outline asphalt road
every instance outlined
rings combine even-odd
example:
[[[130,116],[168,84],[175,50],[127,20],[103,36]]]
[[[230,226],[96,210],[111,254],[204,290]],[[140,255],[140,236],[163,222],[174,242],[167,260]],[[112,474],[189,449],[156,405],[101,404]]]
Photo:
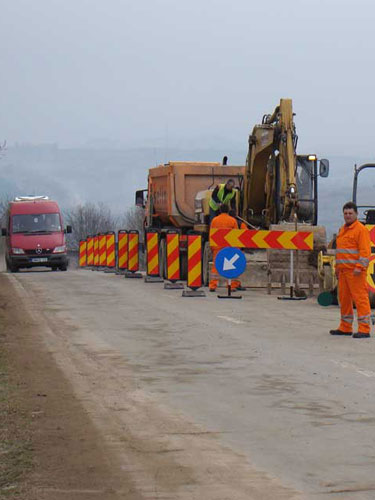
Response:
[[[264,291],[245,291],[242,300],[222,300],[207,292],[206,298],[183,298],[180,290],[164,290],[163,286],[87,270],[75,270],[66,272],[23,272],[9,276],[24,303],[41,320],[41,329],[46,328],[46,341],[94,421],[114,445],[114,450],[121,456],[121,439],[115,433],[116,424],[126,433],[150,440],[163,429],[163,439],[167,439],[168,429],[183,421],[190,430],[171,433],[202,436],[201,442],[185,441],[168,449],[173,455],[173,460],[187,467],[196,480],[175,479],[173,493],[168,481],[159,483],[157,495],[152,485],[156,480],[147,476],[150,464],[141,466],[143,487],[145,498],[212,498],[216,500],[241,498],[375,499],[375,411],[374,394],[375,372],[375,340],[330,337],[328,330],[337,326],[339,312],[337,307],[322,308],[312,299],[302,302],[278,301],[276,295],[267,296]],[[114,408],[126,393],[133,400],[117,414]],[[220,478],[213,487],[207,480],[207,471]],[[112,408],[117,421],[108,414],[108,408]]]

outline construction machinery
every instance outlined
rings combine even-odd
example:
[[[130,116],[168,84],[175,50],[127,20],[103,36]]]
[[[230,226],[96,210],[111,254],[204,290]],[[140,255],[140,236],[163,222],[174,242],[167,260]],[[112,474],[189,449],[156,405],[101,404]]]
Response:
[[[374,268],[375,254],[375,205],[369,204],[362,204],[362,201],[358,202],[358,181],[360,173],[369,169],[375,169],[375,163],[367,163],[357,167],[357,165],[354,166],[354,175],[353,182],[352,201],[357,205],[359,213],[359,221],[363,223],[370,233],[371,247],[371,251],[370,264],[367,275],[367,279],[369,290],[369,294],[371,307],[375,307],[375,272]],[[330,292],[334,303],[337,295],[337,279],[335,275],[335,260],[334,249],[336,246],[335,236],[329,245],[333,250],[328,249],[327,252],[320,252],[318,259],[318,267],[321,284],[321,289],[325,292]]]
[[[296,151],[298,139],[294,122],[291,99],[281,99],[279,104],[271,115],[264,115],[261,124],[255,125],[249,139],[249,148],[246,163],[243,194],[242,217],[252,224],[267,228],[274,224],[278,224],[282,222],[299,222],[313,225],[317,225],[318,203],[318,176],[327,177],[329,170],[329,160],[320,160],[319,174],[317,170],[317,155],[297,155]]]
[[[240,194],[245,168],[244,166],[230,166],[226,164],[227,160],[224,158],[223,163],[215,162],[172,162],[149,169],[148,182],[148,189],[136,191],[136,205],[145,208],[145,229],[151,228],[159,230],[159,272],[162,277],[166,278],[166,234],[171,230],[179,232],[180,236],[181,275],[182,279],[186,278],[187,268],[187,232],[196,231],[202,234],[203,245],[204,249],[203,254],[204,266],[203,281],[206,285],[208,281],[208,264],[210,257],[208,241],[209,225],[209,210],[208,203],[210,194],[217,184],[224,183],[229,179],[234,179],[237,186],[237,205],[239,210]]]
[[[318,177],[327,177],[329,173],[329,162],[325,159],[318,161],[316,154],[304,155],[297,155],[298,138],[295,125],[291,99],[281,99],[273,113],[264,115],[261,123],[255,125],[249,138],[249,146],[246,163],[241,210],[242,218],[252,225],[263,228],[277,230],[311,230],[314,234],[314,252],[296,252],[295,280],[297,290],[304,284],[312,288],[318,280],[317,265],[318,251],[326,249],[326,229],[322,226],[318,226]],[[287,280],[290,256],[286,252],[275,250],[267,250],[265,259],[265,251],[255,252],[254,261],[257,257],[259,263],[266,260],[269,292],[273,283],[284,285]]]
[[[209,230],[209,200],[215,187],[231,178],[236,180],[238,215],[250,227],[277,229],[283,224],[282,230],[311,229],[314,233],[314,245],[318,250],[326,246],[325,229],[317,226],[318,202],[318,177],[328,177],[329,160],[319,160],[319,173],[317,155],[296,155],[297,139],[291,99],[281,99],[279,104],[271,115],[265,115],[261,124],[255,126],[249,138],[249,149],[245,166],[228,166],[225,156],[223,163],[173,162],[149,169],[148,189],[136,192],[136,205],[146,207],[145,228],[158,228],[160,235],[159,265],[162,276],[166,271],[166,243],[165,236],[168,230],[174,229],[181,233],[182,271],[185,269],[186,233],[192,230],[200,232],[203,237],[203,283],[208,283],[211,254],[208,240]],[[289,261],[285,262],[285,253],[266,251],[252,253],[251,273],[248,286],[269,286],[270,279],[281,283]],[[313,256],[298,252],[296,257],[296,283],[298,288],[300,280],[311,283],[311,277],[304,277],[312,271],[317,276],[317,251]],[[148,192],[147,201],[143,195]]]

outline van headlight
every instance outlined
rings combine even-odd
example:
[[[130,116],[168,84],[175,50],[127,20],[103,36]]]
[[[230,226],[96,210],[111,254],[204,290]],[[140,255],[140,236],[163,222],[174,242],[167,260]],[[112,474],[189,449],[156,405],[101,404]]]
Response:
[[[21,248],[12,248],[12,253],[16,255],[25,254],[24,250]]]
[[[66,246],[64,245],[62,246],[58,246],[54,248],[53,253],[65,253],[66,251]]]

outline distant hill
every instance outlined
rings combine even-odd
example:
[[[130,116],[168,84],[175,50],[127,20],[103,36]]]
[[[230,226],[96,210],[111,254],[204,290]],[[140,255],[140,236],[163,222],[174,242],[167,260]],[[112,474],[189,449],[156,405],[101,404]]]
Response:
[[[64,149],[54,145],[42,145],[38,146],[23,146],[9,147],[0,158],[0,195],[8,194],[12,196],[22,194],[46,194],[55,199],[65,208],[89,201],[101,201],[109,205],[115,214],[120,214],[133,204],[135,190],[145,188],[147,184],[147,172],[150,167],[170,160],[213,161],[221,161],[224,155],[228,155],[230,164],[243,164],[246,157],[246,150],[229,151],[224,149],[169,149],[167,154],[163,148],[154,147],[131,149]],[[348,157],[330,157],[330,175],[328,179],[320,179],[319,192],[319,223],[327,226],[330,232],[335,231],[341,223],[341,205],[351,198],[353,168],[354,162],[361,163],[360,159]],[[361,185],[361,191],[366,197],[366,203],[375,198],[375,173],[371,176],[366,176]]]

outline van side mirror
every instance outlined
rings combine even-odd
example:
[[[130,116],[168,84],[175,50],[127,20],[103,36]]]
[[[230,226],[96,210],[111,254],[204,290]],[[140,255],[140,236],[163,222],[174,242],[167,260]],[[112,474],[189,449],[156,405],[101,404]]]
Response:
[[[148,191],[149,190],[137,190],[135,196],[135,205],[138,207],[145,208],[146,204],[145,203],[145,198],[144,193]]]
[[[6,228],[2,228],[1,231],[1,235],[3,236],[7,236],[7,230]]]
[[[324,178],[328,177],[329,173],[329,160],[327,159],[321,159],[319,163],[319,175]]]
[[[66,234],[71,234],[72,232],[72,226],[68,225],[66,227]]]

